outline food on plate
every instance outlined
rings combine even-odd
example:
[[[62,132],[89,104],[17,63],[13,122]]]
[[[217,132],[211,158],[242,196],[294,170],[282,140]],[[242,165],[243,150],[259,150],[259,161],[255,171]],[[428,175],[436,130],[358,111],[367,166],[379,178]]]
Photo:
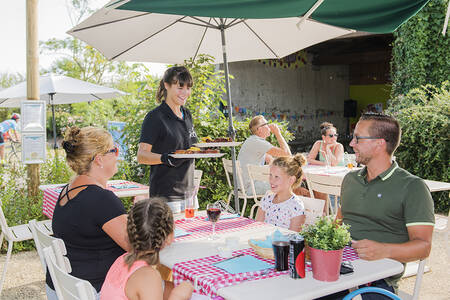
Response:
[[[211,137],[207,136],[208,137],[203,137],[199,140],[204,143],[211,143],[228,142],[232,142],[232,139],[229,137],[221,137],[212,139]]]
[[[190,147],[189,149],[183,150],[182,149],[178,150],[175,151],[175,154],[202,154],[215,153],[219,153],[219,150],[215,149],[207,149],[201,150],[200,148],[194,147]]]

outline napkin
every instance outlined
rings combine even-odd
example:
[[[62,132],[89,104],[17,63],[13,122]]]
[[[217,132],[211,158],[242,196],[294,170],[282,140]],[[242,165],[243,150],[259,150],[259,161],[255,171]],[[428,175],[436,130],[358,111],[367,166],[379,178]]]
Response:
[[[139,188],[139,186],[134,184],[114,184],[116,185],[111,185],[112,188],[119,189],[126,189],[135,188]]]
[[[274,265],[260,260],[252,256],[248,255],[244,255],[213,264],[214,266],[224,270],[229,273],[234,275],[235,274],[246,272],[252,272],[272,268],[274,267]]]
[[[272,235],[268,235],[266,238],[266,240],[254,240],[252,239],[250,240],[252,244],[256,245],[263,248],[272,248],[272,242],[275,241],[289,241],[289,237],[288,235],[284,235],[277,229]]]
[[[181,229],[175,228],[174,233],[174,237],[176,238],[188,235],[190,235],[190,233],[186,231]]]
[[[229,219],[236,218],[240,217],[240,215],[238,214],[221,214],[219,220]],[[209,221],[209,220],[208,216],[206,219],[205,217],[205,221]]]

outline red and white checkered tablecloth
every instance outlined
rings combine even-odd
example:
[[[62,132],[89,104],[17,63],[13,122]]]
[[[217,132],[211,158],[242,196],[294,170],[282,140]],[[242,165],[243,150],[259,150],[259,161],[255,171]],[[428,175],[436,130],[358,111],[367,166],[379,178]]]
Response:
[[[247,272],[235,274],[234,275],[212,265],[224,259],[218,255],[214,255],[189,261],[178,263],[172,267],[174,284],[177,285],[184,281],[190,281],[195,284],[197,280],[196,292],[205,295],[213,297],[217,295],[217,291],[222,288],[238,284],[245,281],[253,280],[257,280],[279,276],[284,274],[288,274],[288,271],[277,271],[271,269],[253,272]],[[266,259],[260,257],[250,248],[233,251],[233,256],[240,254],[244,254],[253,256],[263,261],[274,264],[274,260]],[[345,246],[343,254],[343,261],[352,261],[359,258],[353,248]],[[311,271],[311,264],[307,262],[306,267],[306,271]]]
[[[175,241],[181,241],[191,239],[204,237],[208,236],[212,234],[212,223],[206,220],[205,216],[198,216],[191,219],[181,219],[175,221],[175,227],[183,230],[191,234],[175,238]],[[256,222],[250,219],[242,217],[236,217],[238,218],[225,219],[219,220],[216,224],[216,233],[219,234],[238,231],[249,228],[265,226],[265,223],[261,222]]]
[[[217,295],[217,291],[221,288],[237,284],[244,281],[252,280],[256,280],[288,274],[288,271],[277,272],[273,269],[254,272],[248,272],[236,274],[231,274],[223,270],[211,265],[224,259],[217,255],[205,257],[179,263],[175,264],[172,269],[173,273],[173,278],[175,285],[179,284],[183,281],[189,280],[193,283],[197,282],[196,287],[196,292],[205,295],[213,297]],[[240,254],[244,254],[253,256],[263,261],[273,264],[275,260],[265,259],[258,256],[252,248],[233,251],[233,256]],[[358,255],[352,247],[345,247],[342,258],[345,261],[352,261],[358,259]],[[311,264],[307,262],[306,267],[306,271],[311,271]],[[249,219],[252,224],[262,224]],[[189,236],[177,238],[179,239],[189,237]],[[185,221],[182,225],[186,225]],[[182,228],[186,230],[187,228]]]
[[[47,216],[48,218],[52,219],[55,206],[58,198],[61,191],[65,185],[62,185],[57,187],[47,188],[43,191],[43,214]],[[107,189],[115,193],[126,190],[139,190],[143,188],[148,189],[145,185],[129,181],[124,181],[122,182],[118,182],[108,183]],[[117,188],[122,186],[127,188]]]

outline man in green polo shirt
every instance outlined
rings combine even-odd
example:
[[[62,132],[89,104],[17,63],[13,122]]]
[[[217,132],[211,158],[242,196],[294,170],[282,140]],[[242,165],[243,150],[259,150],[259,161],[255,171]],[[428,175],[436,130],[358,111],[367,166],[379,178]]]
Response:
[[[363,114],[356,126],[353,139],[350,144],[354,149],[357,162],[366,166],[363,169],[349,173],[343,180],[341,192],[342,205],[338,212],[337,218],[342,219],[345,224],[351,225],[350,232],[353,240],[352,245],[361,259],[372,260],[391,258],[403,263],[426,258],[430,254],[434,219],[434,212],[433,201],[428,188],[423,180],[401,168],[392,159],[393,154],[400,142],[401,131],[398,121],[389,116],[377,114]],[[397,283],[402,274],[376,281],[375,285],[391,291],[397,291]]]

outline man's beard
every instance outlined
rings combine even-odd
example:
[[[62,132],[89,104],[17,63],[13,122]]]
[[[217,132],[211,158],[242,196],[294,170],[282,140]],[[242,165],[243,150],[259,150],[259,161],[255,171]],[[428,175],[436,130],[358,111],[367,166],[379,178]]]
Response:
[[[371,156],[367,156],[361,155],[361,153],[359,153],[359,154],[356,158],[356,162],[359,164],[366,165],[370,162],[371,158]]]

